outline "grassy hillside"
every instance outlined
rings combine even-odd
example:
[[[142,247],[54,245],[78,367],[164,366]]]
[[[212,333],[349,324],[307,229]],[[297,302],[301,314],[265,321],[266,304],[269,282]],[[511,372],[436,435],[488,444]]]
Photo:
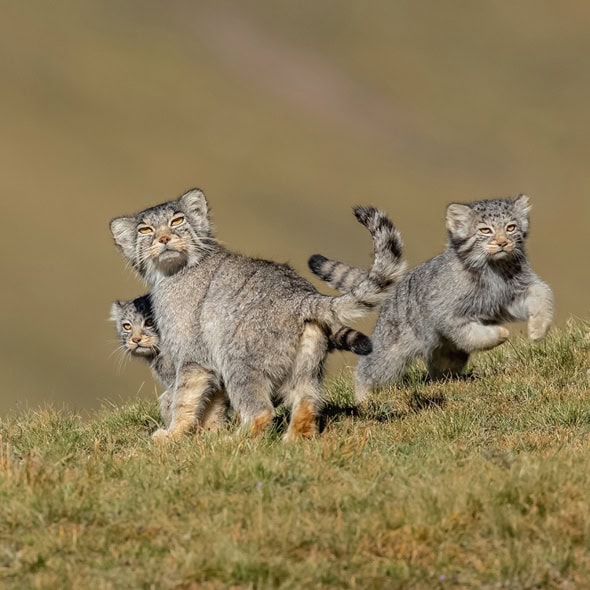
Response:
[[[587,325],[569,325],[534,347],[520,341],[475,357],[469,379],[433,384],[423,382],[423,370],[417,366],[403,385],[377,394],[364,414],[353,412],[348,377],[331,382],[323,432],[316,440],[287,446],[279,440],[285,417],[279,417],[274,431],[257,440],[238,435],[233,424],[220,433],[189,437],[169,447],[153,446],[149,435],[159,419],[154,401],[138,401],[122,407],[108,407],[86,422],[76,414],[45,409],[0,419],[0,584],[4,588],[294,588],[311,587],[370,588],[583,588],[590,577],[590,411],[588,406],[590,337]]]
[[[5,250],[0,267],[7,286],[0,291],[0,410],[50,401],[73,408],[97,408],[104,398],[118,400],[152,395],[149,372],[135,362],[119,375],[110,353],[114,347],[112,329],[106,320],[111,300],[143,293],[146,288],[129,273],[112,245],[107,227],[110,218],[175,196],[188,186],[199,185],[208,192],[221,240],[244,252],[290,262],[305,275],[307,257],[316,251],[366,265],[370,243],[349,212],[352,204],[371,203],[385,208],[400,227],[411,264],[435,255],[445,241],[443,211],[448,201],[528,191],[534,204],[530,253],[536,268],[555,288],[560,322],[572,314],[587,318],[590,276],[579,270],[580,256],[589,249],[588,105],[590,98],[588,71],[590,8],[582,3],[541,4],[527,0],[515,6],[493,2],[395,3],[379,0],[368,5],[348,0],[321,2],[227,1],[214,3],[56,0],[3,1],[0,23],[0,153],[3,163],[0,185]]]

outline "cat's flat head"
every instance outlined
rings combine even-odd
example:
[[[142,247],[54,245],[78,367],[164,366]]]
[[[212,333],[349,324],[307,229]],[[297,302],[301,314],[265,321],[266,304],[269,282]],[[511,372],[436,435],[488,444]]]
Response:
[[[212,232],[207,203],[204,193],[198,189],[191,189],[176,200],[167,202],[141,211],[135,215],[113,219],[109,225],[116,244],[135,269],[148,283],[153,284],[162,276],[170,276],[181,270],[186,266],[197,263],[204,254],[211,249],[213,243]]]
[[[451,246],[464,261],[475,267],[489,263],[508,262],[513,259],[521,259],[524,255],[524,243],[528,235],[530,206],[528,197],[522,194],[515,198],[503,199],[487,199],[465,204],[452,203],[447,207],[446,224]]]
[[[117,333],[124,351],[136,356],[141,356],[149,359],[155,357],[159,352],[160,338],[154,320],[149,295],[145,295],[130,301],[116,301],[112,304],[110,318],[115,324]]]

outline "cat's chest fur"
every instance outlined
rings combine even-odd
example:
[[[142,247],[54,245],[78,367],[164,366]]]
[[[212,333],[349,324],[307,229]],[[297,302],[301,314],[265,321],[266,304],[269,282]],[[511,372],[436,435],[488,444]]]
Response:
[[[463,308],[461,311],[464,315],[473,317],[484,321],[497,322],[510,319],[508,310],[515,300],[521,296],[526,289],[526,278],[524,274],[513,269],[499,269],[491,267],[486,267],[480,271],[471,275],[468,288],[460,303]]]

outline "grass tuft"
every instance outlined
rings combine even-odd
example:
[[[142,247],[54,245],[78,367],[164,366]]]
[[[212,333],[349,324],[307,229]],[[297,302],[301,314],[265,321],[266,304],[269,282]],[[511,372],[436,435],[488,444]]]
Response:
[[[280,441],[288,416],[281,408],[270,433],[255,440],[236,431],[236,422],[220,432],[187,437],[164,448],[153,445],[149,436],[159,422],[154,401],[139,400],[125,407],[106,406],[89,421],[73,413],[48,408],[0,418],[0,586],[8,588],[49,587],[72,588],[288,588],[315,587],[370,588],[583,588],[590,577],[590,505],[586,497],[590,484],[589,332],[586,325],[571,323],[534,346],[520,340],[492,352],[474,356],[468,378],[436,384],[426,381],[423,367],[415,366],[402,384],[375,393],[365,408],[355,409],[350,376],[340,376],[327,384],[329,398],[318,439],[287,445]]]

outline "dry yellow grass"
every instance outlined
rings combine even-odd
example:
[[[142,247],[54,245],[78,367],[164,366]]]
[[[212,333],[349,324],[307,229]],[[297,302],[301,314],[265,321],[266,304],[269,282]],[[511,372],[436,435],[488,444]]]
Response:
[[[590,475],[589,334],[587,326],[570,324],[534,347],[523,342],[475,357],[470,379],[428,384],[417,366],[401,386],[377,394],[361,416],[352,409],[350,382],[345,376],[329,384],[329,403],[320,437],[295,445],[280,442],[286,419],[281,413],[272,432],[259,439],[237,436],[234,424],[221,432],[186,438],[167,449],[152,445],[149,434],[157,425],[156,403],[141,401],[122,407],[108,407],[87,421],[78,415],[48,409],[2,418],[0,467],[0,585],[7,588],[294,588],[311,587],[370,588],[584,588],[590,578]]]

